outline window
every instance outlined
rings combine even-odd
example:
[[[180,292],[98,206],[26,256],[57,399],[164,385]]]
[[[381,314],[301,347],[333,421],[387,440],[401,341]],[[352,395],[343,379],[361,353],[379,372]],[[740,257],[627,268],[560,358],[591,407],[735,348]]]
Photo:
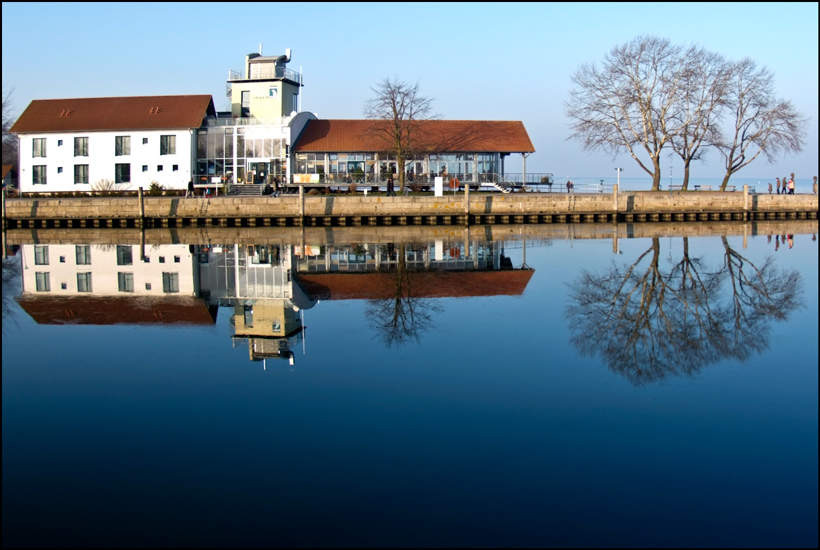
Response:
[[[133,279],[133,273],[118,272],[118,290],[121,292],[134,292]]]
[[[175,154],[175,135],[161,135],[160,138],[160,155],[168,155]]]
[[[276,98],[278,95],[278,89],[275,87],[271,86],[269,89],[269,97]]]
[[[35,265],[49,265],[48,246],[46,245],[35,245],[34,249],[35,255]]]
[[[146,165],[142,165],[142,172],[147,172],[148,170],[148,166]]]
[[[147,137],[143,137],[142,140],[142,144],[146,144],[148,143],[148,139]]]
[[[292,110],[294,111],[298,111],[298,94],[294,93],[293,96],[293,105]]]
[[[119,156],[130,155],[130,136],[115,136],[115,156]]]
[[[92,274],[89,272],[85,273],[77,273],[77,280],[78,292],[92,292],[92,279],[91,281]]]
[[[115,183],[130,183],[130,164],[115,164]]]
[[[180,256],[174,256],[174,263],[180,263]]]
[[[74,165],[74,184],[85,184],[89,183],[89,165]]]
[[[57,173],[59,174],[63,173],[63,167],[58,167],[57,169]]]
[[[170,273],[162,272],[163,282],[163,293],[179,293],[179,278],[178,273]]]
[[[174,164],[173,166],[172,164],[172,171],[178,171],[178,165]]]
[[[63,145],[63,140],[58,140],[57,144],[58,146],[59,147]]]
[[[61,282],[61,289],[63,290],[67,290],[67,283],[63,282],[62,284]]]
[[[90,249],[90,245],[78,245],[75,247],[76,251],[76,265],[91,265]]]
[[[157,169],[158,172],[163,171],[163,166],[158,164]]]
[[[64,256],[60,256],[59,258],[59,262],[61,263],[65,263],[66,261],[66,257]]]
[[[41,292],[46,292],[50,291],[50,274],[47,272],[36,272],[36,291]]]
[[[132,245],[117,245],[116,253],[117,257],[117,265],[133,265],[132,252]]]
[[[159,258],[159,263],[165,263],[165,257],[161,256]]]
[[[33,146],[33,157],[46,157],[46,138],[33,138],[32,142]]]
[[[39,166],[32,166],[32,183],[45,185],[47,183],[46,172],[46,165],[41,165]]]
[[[145,289],[147,290],[151,290],[152,288],[152,284],[150,283],[145,283]]]
[[[250,91],[241,91],[241,116],[245,117],[250,115],[249,111],[250,103]]]
[[[88,137],[74,137],[74,157],[83,157],[88,156]]]

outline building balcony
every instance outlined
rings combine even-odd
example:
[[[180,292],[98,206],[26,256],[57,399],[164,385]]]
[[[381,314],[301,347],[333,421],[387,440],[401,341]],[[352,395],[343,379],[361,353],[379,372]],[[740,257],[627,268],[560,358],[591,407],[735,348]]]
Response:
[[[251,69],[249,78],[243,78],[241,71],[229,70],[228,82],[241,81],[266,80],[280,79],[291,81],[302,86],[302,75],[298,72],[282,67],[268,66],[261,64],[251,64]]]

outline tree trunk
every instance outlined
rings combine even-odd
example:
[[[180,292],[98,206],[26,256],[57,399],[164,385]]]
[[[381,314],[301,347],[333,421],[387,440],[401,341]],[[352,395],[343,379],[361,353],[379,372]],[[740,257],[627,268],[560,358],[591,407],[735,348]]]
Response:
[[[682,190],[686,191],[687,189],[688,191],[688,186],[690,171],[690,164],[688,160],[684,165],[684,176],[682,186]]]
[[[403,196],[405,187],[405,161],[402,155],[397,158],[398,174],[400,185],[400,192]]]
[[[727,171],[722,182],[720,187],[720,191],[725,191],[731,176],[731,172]]]
[[[651,190],[656,191],[660,190],[661,174],[660,163],[658,159],[653,159],[653,164],[654,170],[653,177],[653,181]]]

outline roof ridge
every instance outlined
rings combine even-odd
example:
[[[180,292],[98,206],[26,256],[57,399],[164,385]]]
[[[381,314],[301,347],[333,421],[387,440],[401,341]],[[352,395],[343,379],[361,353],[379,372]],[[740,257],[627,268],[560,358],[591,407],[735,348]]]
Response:
[[[211,94],[176,94],[172,95],[154,95],[132,96],[106,96],[84,97],[63,98],[41,99],[33,99],[32,102],[37,101],[41,102],[48,101],[88,100],[113,99],[145,99],[168,98],[195,97],[205,97],[212,98]]]

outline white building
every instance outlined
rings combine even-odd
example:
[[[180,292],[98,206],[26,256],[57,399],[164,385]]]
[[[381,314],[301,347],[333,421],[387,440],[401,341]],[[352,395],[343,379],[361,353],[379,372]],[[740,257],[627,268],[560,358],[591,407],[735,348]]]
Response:
[[[22,284],[22,293],[56,296],[159,296],[172,295],[193,297],[197,295],[199,272],[195,267],[195,258],[186,244],[146,246],[144,257],[140,258],[140,247],[136,245],[76,245],[23,245],[21,250],[23,271]]]
[[[19,175],[20,191],[24,193],[48,193],[105,190],[136,190],[138,186],[147,189],[153,181],[169,189],[186,189],[195,161],[194,136],[207,117],[216,115],[212,100],[208,95],[191,96],[159,96],[38,100],[32,101],[10,130],[19,137],[20,170]]]

